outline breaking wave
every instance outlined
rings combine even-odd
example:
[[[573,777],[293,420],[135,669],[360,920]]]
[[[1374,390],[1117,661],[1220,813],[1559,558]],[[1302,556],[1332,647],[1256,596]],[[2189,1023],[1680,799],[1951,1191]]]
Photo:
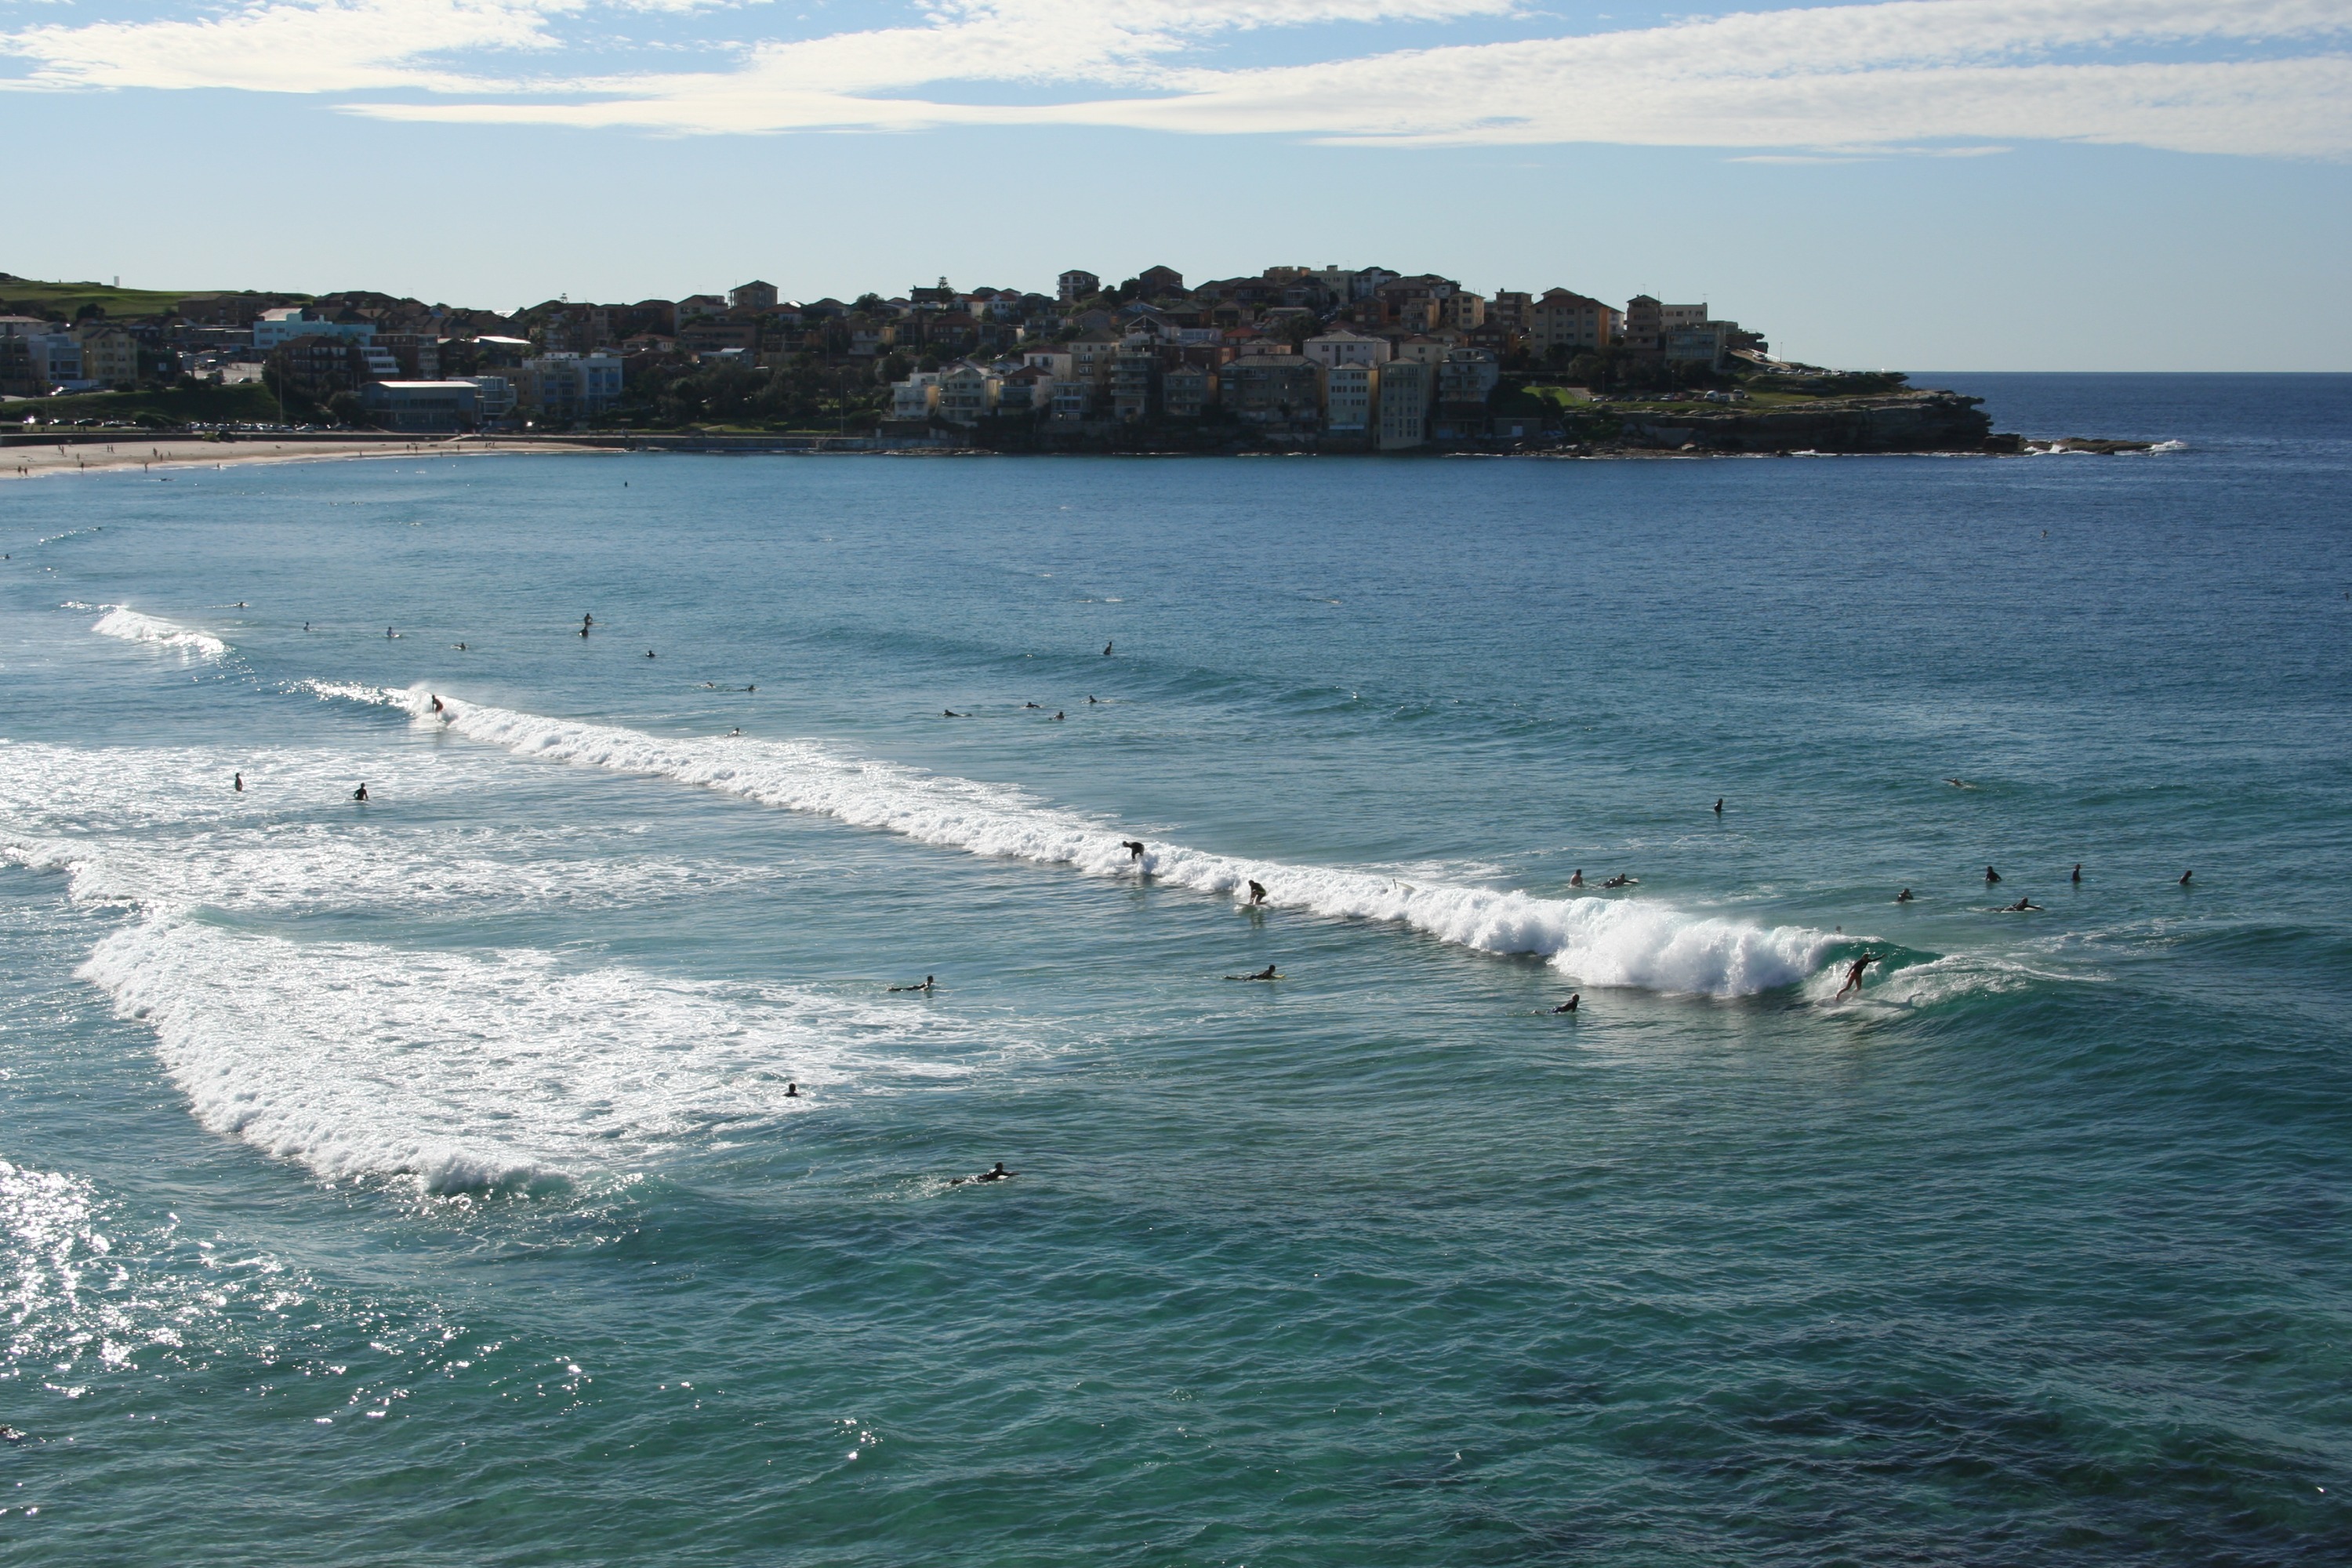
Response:
[[[111,606],[91,627],[92,632],[131,642],[151,644],[212,659],[222,658],[230,651],[226,643],[210,634],[131,609],[126,606]]]
[[[816,742],[657,736],[621,727],[551,718],[444,697],[439,714],[423,687],[404,691],[318,681],[308,688],[323,698],[375,703],[526,756],[669,779],[970,853],[1059,865],[1105,879],[1136,876],[1123,831],[1040,803],[1022,791],[863,758]],[[1562,899],[1444,883],[1421,884],[1374,872],[1248,859],[1166,843],[1149,845],[1139,869],[1157,882],[1241,899],[1253,880],[1265,887],[1268,904],[1328,917],[1391,921],[1453,944],[1491,953],[1539,955],[1581,983],[1731,998],[1789,987],[1813,974],[1845,939],[1815,930],[1692,914],[1653,900],[1591,896]]]

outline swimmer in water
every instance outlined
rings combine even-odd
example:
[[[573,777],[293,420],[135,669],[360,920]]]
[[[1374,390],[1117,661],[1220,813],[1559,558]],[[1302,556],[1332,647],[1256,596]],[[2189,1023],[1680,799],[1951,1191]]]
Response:
[[[1260,882],[1252,879],[1247,882],[1248,895],[1247,904],[1251,907],[1260,907],[1266,901],[1267,890]]]
[[[1572,994],[1568,1000],[1552,1010],[1555,1015],[1574,1014],[1578,1009],[1580,999],[1580,994]]]
[[[648,649],[645,656],[647,659],[654,659],[656,656],[654,650]]]
[[[393,627],[387,626],[386,636],[388,639],[392,639],[396,638],[398,635]]]
[[[757,688],[755,684],[747,684],[745,689],[747,693],[751,692],[756,692]]]
[[[943,716],[952,718],[964,717],[954,710],[950,709],[943,709]]]
[[[1900,890],[1895,901],[1898,903],[1913,902],[1914,897],[1913,891],[1906,887]]]
[[[233,788],[236,793],[243,793],[244,789],[241,772],[234,774],[233,783]]]
[[[584,625],[579,629],[578,636],[585,640],[590,635],[590,628]]]
[[[2082,863],[2075,863],[2070,879],[2074,884],[2079,884],[2082,880]]]
[[[1122,841],[1122,847],[1129,852],[1131,862],[1141,862],[1146,852],[1146,846],[1140,841]]]
[[[1057,721],[1061,721],[1066,720],[1066,715],[1064,711],[1057,710],[1054,716],[1054,720]]]
[[[2000,912],[2032,912],[2041,910],[2042,906],[2032,904],[2027,898],[2021,896],[2014,904],[2003,907]]]
[[[796,1082],[788,1081],[785,1096],[787,1098],[800,1098]]]
[[[1849,966],[1843,985],[1834,1000],[1842,1001],[1849,993],[1859,990],[1862,985],[1864,973],[1868,966],[1880,961],[1877,954],[1865,952]]]
[[[1003,1163],[1000,1161],[991,1170],[971,1177],[959,1176],[951,1179],[949,1184],[953,1185],[996,1182],[1013,1178],[1020,1173],[1006,1169]]]
[[[1988,886],[1999,883],[2003,879],[1994,868],[1990,864],[1985,868],[1984,879]]]
[[[371,799],[365,784],[362,783],[353,793],[352,798],[354,802],[366,803]]]
[[[1025,701],[1024,705],[1024,710],[1041,710],[1041,705],[1032,701]]]
[[[1263,970],[1250,974],[1224,976],[1228,981],[1277,981],[1284,978],[1279,973],[1276,964],[1270,963]]]
[[[730,735],[739,736],[742,733],[740,726],[733,728],[730,731]]]
[[[935,977],[928,974],[923,982],[918,984],[894,985],[888,988],[891,993],[919,993],[928,994],[935,989]]]
[[[1577,868],[1573,873],[1570,882],[1570,888],[1580,888],[1584,886],[1584,879],[1580,868]]]
[[[1112,655],[1114,643],[1110,641],[1107,641],[1103,653],[1103,657],[1108,657]]]
[[[1087,700],[1090,705],[1097,704],[1099,700],[1090,693]]]
[[[1713,808],[1714,814],[1719,816],[1723,815],[1724,809],[1724,799],[1719,796]]]
[[[457,651],[467,651],[469,646],[465,642],[461,642],[454,646]]]
[[[2193,872],[2185,870],[2177,885],[2187,888],[2190,883]]]

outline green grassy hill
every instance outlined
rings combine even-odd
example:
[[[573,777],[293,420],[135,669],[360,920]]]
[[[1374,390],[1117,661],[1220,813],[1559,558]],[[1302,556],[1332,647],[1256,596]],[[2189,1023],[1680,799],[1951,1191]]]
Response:
[[[0,272],[0,313],[25,314],[70,319],[86,304],[95,303],[110,318],[123,319],[173,313],[182,300],[215,293],[234,293],[237,290],[161,290],[121,288],[95,281],[68,282],[32,280]],[[291,300],[308,300],[308,295],[288,295]]]
[[[12,399],[0,403],[0,433],[21,433],[25,417],[34,415],[45,422],[117,421],[169,428],[190,423],[215,424],[277,423],[284,417],[274,396],[259,384],[247,383],[231,386],[210,385],[131,392],[83,394],[55,397]]]

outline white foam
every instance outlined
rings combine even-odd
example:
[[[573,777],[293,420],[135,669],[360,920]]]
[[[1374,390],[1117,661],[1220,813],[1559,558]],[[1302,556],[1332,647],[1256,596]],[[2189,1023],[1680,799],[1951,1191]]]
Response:
[[[914,1013],[777,989],[733,990],[609,965],[567,971],[549,953],[404,951],[368,942],[299,942],[159,916],[125,927],[102,942],[78,973],[155,1032],[160,1058],[204,1125],[335,1180],[401,1175],[428,1194],[558,1180],[583,1184],[614,1178],[689,1138],[714,1139],[808,1104],[783,1095],[788,1079],[816,1087],[840,1082],[913,1029],[949,1037],[956,1028]],[[897,1061],[897,1070],[934,1077],[960,1068]]]
[[[406,710],[416,720],[530,756],[674,780],[972,853],[1066,866],[1101,878],[1134,875],[1122,831],[1039,803],[1021,791],[854,756],[814,742],[656,736],[625,728],[550,718],[443,697],[445,711],[434,714],[428,693],[320,683],[311,688],[323,697],[380,703]],[[1653,900],[1591,896],[1562,900],[1470,886],[1413,883],[1370,871],[1246,859],[1173,845],[1155,844],[1143,867],[1159,882],[1239,898],[1253,879],[1266,887],[1269,903],[1329,917],[1395,921],[1445,942],[1484,952],[1543,955],[1568,975],[1589,984],[1729,997],[1795,984],[1817,970],[1838,938],[1814,930],[1693,915]]]
[[[92,632],[132,642],[154,645],[212,659],[223,658],[229,651],[227,644],[215,636],[122,606],[111,606],[91,627]]]

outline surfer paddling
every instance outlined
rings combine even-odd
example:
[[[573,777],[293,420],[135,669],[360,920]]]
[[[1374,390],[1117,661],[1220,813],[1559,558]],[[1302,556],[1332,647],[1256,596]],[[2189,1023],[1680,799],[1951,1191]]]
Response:
[[[991,1183],[1011,1179],[1020,1173],[1007,1170],[1003,1162],[999,1161],[990,1170],[974,1176],[951,1178],[949,1184],[953,1185]]]
[[[1906,903],[1914,900],[1915,896],[1910,889],[1906,887],[1900,890],[1895,900],[1898,903]]]
[[[1866,952],[1849,965],[1843,985],[1833,1000],[1843,1001],[1848,994],[1858,991],[1862,986],[1865,971],[1870,965],[1880,962],[1879,955]]]
[[[1580,994],[1572,994],[1568,1000],[1552,1010],[1555,1015],[1571,1015],[1577,1012],[1580,999]]]
[[[1226,980],[1248,982],[1255,981],[1273,982],[1286,978],[1279,973],[1276,964],[1270,963],[1263,970],[1253,973],[1223,976]]]
[[[2042,906],[2033,904],[2026,898],[2021,896],[2015,903],[2002,907],[1999,912],[2036,912],[2042,910]]]
[[[888,991],[893,994],[905,993],[930,994],[935,988],[935,977],[927,973],[925,980],[919,984],[889,986]]]
[[[1601,886],[1605,889],[1612,889],[1633,885],[1636,880],[1626,874],[1621,873],[1605,880]]]

